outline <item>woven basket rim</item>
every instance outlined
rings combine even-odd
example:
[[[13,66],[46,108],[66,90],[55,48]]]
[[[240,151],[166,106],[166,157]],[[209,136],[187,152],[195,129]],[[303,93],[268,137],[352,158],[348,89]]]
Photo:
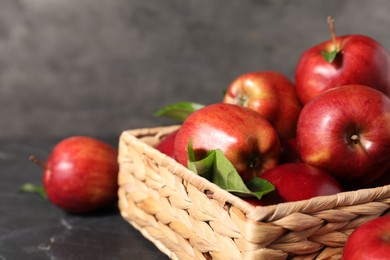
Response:
[[[164,126],[149,128],[141,128],[122,131],[120,138],[141,146],[143,151],[152,157],[158,159],[160,163],[174,173],[181,177],[182,179],[191,183],[200,190],[204,192],[208,191],[212,193],[212,197],[222,203],[228,203],[242,211],[248,220],[256,221],[269,222],[274,221],[296,212],[305,213],[312,213],[324,210],[350,206],[353,205],[363,204],[388,198],[390,195],[390,185],[388,185],[372,188],[367,188],[351,191],[346,191],[333,195],[321,196],[305,200],[293,202],[286,202],[273,205],[263,206],[254,206],[235,195],[221,188],[215,184],[200,176],[195,174],[172,158],[160,152],[144,142],[135,142],[143,137],[156,135],[158,133],[161,137],[170,133],[179,128],[179,125],[174,125],[170,126]]]

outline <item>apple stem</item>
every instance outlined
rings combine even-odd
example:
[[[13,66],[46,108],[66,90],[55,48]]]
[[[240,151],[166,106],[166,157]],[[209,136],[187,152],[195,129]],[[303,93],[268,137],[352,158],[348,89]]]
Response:
[[[336,41],[336,36],[334,23],[334,19],[330,16],[328,16],[327,21],[329,25],[331,34],[332,41],[334,49],[334,50],[338,51],[339,49],[339,47]]]
[[[236,100],[238,103],[240,105],[245,107],[248,106],[248,98],[244,95],[240,93],[239,93],[236,99]]]
[[[43,162],[38,158],[34,155],[30,155],[29,158],[30,161],[36,164],[41,167],[41,168],[46,169],[46,164]]]

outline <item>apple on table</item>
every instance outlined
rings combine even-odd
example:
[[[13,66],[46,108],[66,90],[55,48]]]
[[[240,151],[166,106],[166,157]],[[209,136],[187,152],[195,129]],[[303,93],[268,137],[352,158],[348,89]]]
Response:
[[[68,212],[78,214],[87,213],[101,209],[110,205],[117,201],[118,178],[119,166],[117,160],[118,153],[116,149],[110,145],[100,140],[91,137],[83,136],[73,136],[64,139],[56,144],[45,163],[33,156],[29,159],[39,164],[44,168],[43,183],[43,187],[49,201],[58,207]]]

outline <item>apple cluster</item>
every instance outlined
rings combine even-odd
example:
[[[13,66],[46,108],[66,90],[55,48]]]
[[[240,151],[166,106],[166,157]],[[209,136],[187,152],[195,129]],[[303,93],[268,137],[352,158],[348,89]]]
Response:
[[[390,162],[390,55],[380,43],[370,37],[362,35],[349,35],[336,37],[333,25],[330,21],[332,39],[314,46],[303,53],[297,64],[294,82],[284,75],[276,71],[261,71],[242,74],[230,83],[221,101],[195,110],[186,117],[179,129],[161,142],[156,148],[167,154],[186,167],[188,163],[188,143],[191,138],[195,157],[200,160],[205,157],[210,150],[221,149],[226,157],[234,166],[244,182],[248,182],[254,177],[259,177],[272,183],[276,190],[260,200],[244,198],[255,205],[265,205],[282,202],[302,200],[324,195],[331,195],[346,190],[357,189],[370,186],[389,184]]]

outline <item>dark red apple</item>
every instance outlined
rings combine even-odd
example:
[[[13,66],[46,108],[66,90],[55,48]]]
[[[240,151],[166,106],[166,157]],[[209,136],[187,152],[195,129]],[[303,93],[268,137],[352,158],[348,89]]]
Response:
[[[390,255],[390,215],[385,215],[369,221],[356,228],[351,234],[348,239],[344,247],[342,255],[342,260],[385,260],[389,259]]]
[[[49,200],[55,205],[71,213],[86,213],[103,208],[117,201],[117,188],[118,190],[117,178],[119,169],[117,161],[117,150],[111,146],[99,140],[93,138],[81,136],[73,136],[65,139],[56,144],[46,162],[43,180],[44,189]]]
[[[289,163],[285,164],[279,165],[271,169],[258,176],[272,183],[275,187],[276,190],[264,196],[264,199],[270,201],[272,197],[273,203],[282,202],[288,202],[308,199],[319,196],[332,195],[344,191],[342,186],[334,177],[325,171],[310,165],[303,163]]]
[[[305,105],[300,115],[297,127],[297,138],[300,154],[304,162],[323,169],[332,174],[346,185],[361,185],[369,183],[380,177],[390,166],[390,99],[385,94],[367,86],[357,85],[350,85],[335,88],[324,93]]]
[[[202,159],[208,150],[221,149],[227,158],[234,166],[244,181],[248,181],[258,174],[277,166],[280,152],[280,146],[278,135],[270,123],[266,120],[258,113],[248,108],[236,105],[223,103],[209,105],[194,112],[184,121],[177,134],[175,140],[175,158],[180,163],[187,166],[188,159],[187,144],[191,138],[196,159]]]
[[[273,125],[281,138],[290,138],[295,136],[296,129],[296,125],[301,108],[300,102],[296,93],[295,88],[288,78],[282,74],[274,71],[264,71],[260,72],[254,72],[241,75],[232,82],[228,88],[223,100],[224,102],[248,107],[258,112]]]
[[[312,99],[327,90],[336,87],[353,84],[367,85],[380,91],[390,96],[390,57],[386,49],[377,41],[367,36],[361,35],[348,35],[336,37],[333,28],[332,22],[331,18],[332,39],[319,44],[305,51],[300,58],[296,67],[295,78],[295,82],[297,93],[301,102],[305,104]],[[335,56],[333,61],[329,62],[322,56],[333,52]]]
[[[177,130],[173,132],[164,137],[156,147],[156,149],[165,154],[173,158],[174,158],[174,141],[178,130]]]

